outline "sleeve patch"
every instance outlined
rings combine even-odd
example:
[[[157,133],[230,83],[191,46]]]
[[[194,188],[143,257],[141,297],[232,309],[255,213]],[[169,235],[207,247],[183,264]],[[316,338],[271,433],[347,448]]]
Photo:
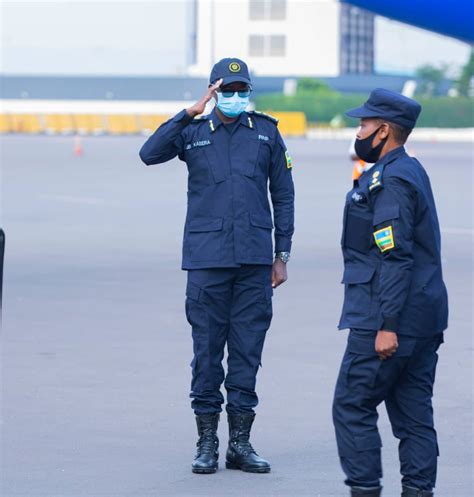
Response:
[[[379,230],[373,233],[376,244],[382,253],[395,247],[392,225],[387,227]]]
[[[286,165],[288,169],[292,169],[293,165],[292,159],[288,151],[285,151],[285,153]]]

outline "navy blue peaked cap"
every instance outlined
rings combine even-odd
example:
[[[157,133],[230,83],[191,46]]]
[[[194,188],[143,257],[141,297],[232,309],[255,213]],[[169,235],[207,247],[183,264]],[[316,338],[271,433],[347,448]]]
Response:
[[[251,81],[247,65],[243,60],[236,58],[225,58],[214,64],[210,77],[210,83],[213,84],[222,77],[223,81],[222,85],[226,85],[235,82],[242,82],[251,85]]]
[[[410,129],[414,128],[418,117],[422,109],[420,104],[414,100],[404,96],[396,92],[381,88],[377,88],[372,91],[367,101],[361,106],[346,112],[346,116],[357,118],[378,118],[395,123]]]

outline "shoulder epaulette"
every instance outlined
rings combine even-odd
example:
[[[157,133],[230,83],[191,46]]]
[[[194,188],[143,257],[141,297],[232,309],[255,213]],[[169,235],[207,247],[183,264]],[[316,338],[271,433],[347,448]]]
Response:
[[[260,111],[252,110],[254,111],[250,111],[247,113],[262,117],[272,122],[277,125],[279,121],[278,118],[275,117]]]
[[[385,167],[385,163],[375,167],[368,172],[371,176],[369,182],[368,188],[371,193],[383,188],[383,172]]]
[[[195,117],[191,122],[193,124],[201,123],[209,118],[209,115],[200,115],[199,117]]]

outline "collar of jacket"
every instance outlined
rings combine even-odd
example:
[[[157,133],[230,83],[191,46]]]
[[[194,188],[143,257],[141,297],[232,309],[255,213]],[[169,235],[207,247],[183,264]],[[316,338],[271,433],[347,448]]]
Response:
[[[367,182],[369,192],[372,193],[377,191],[383,188],[383,173],[386,166],[400,157],[406,154],[404,146],[399,146],[389,152],[373,165],[369,170],[365,171],[361,177],[359,182],[355,183],[354,186],[358,186],[362,182]]]
[[[254,119],[246,112],[244,110],[236,120],[236,124],[241,124],[251,129],[255,129]],[[211,131],[214,132],[222,123],[218,116],[216,112],[216,107],[214,107],[210,114],[205,117],[210,122]]]
[[[375,169],[375,167],[383,165],[385,166],[402,156],[406,154],[405,147],[402,145],[392,150],[386,154],[374,164],[374,167],[370,169]]]

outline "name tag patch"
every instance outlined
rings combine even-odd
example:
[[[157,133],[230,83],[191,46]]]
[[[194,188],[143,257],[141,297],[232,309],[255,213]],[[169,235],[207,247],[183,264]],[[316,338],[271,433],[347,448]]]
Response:
[[[393,232],[392,225],[387,227],[379,230],[373,233],[376,244],[382,253],[386,251],[395,247]]]
[[[205,146],[212,144],[210,140],[202,140],[200,141],[196,141],[192,143],[186,145],[185,150],[189,150],[193,148]]]
[[[268,141],[269,141],[269,137],[264,135],[259,134],[258,137],[259,140]]]

